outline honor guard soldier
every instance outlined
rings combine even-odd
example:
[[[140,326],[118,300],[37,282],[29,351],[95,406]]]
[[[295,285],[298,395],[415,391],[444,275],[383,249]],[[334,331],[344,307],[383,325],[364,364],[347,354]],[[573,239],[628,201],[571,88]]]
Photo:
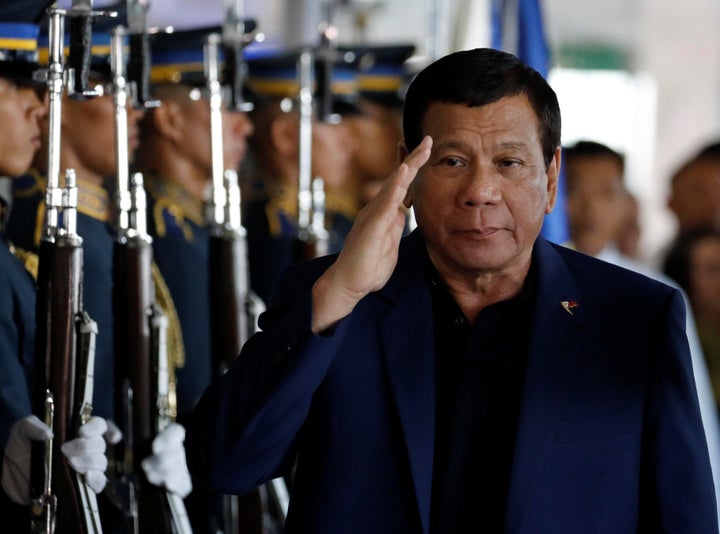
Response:
[[[209,269],[209,231],[205,215],[205,207],[211,193],[212,160],[211,149],[211,108],[206,79],[204,46],[211,35],[220,35],[220,26],[156,34],[151,39],[152,60],[151,81],[152,94],[161,104],[148,112],[141,123],[141,141],[136,160],[136,168],[143,172],[148,198],[148,230],[153,238],[154,258],[166,281],[176,307],[182,330],[185,353],[185,365],[177,374],[178,421],[183,422],[214,375],[211,339]],[[246,152],[246,139],[252,132],[252,124],[244,111],[229,111],[224,102],[221,108],[223,168],[237,171]],[[194,533],[216,533],[222,526],[220,496],[205,494],[197,487],[185,501]]]
[[[340,249],[358,208],[344,186],[351,162],[352,138],[344,118],[358,113],[357,100],[357,84],[354,54],[340,54],[332,64],[331,97],[333,121],[325,122],[317,119],[314,111],[311,120],[311,136],[302,136],[301,74],[298,68],[301,51],[270,54],[248,60],[248,85],[258,96],[258,102],[250,115],[256,130],[249,140],[251,152],[249,179],[246,184],[244,214],[247,231],[250,262],[251,285],[263,300],[267,301],[277,274],[286,265],[305,258],[295,250],[299,229],[299,184],[303,170],[301,164],[302,152],[310,147],[310,176],[323,179],[325,200],[319,207],[325,209],[325,218],[318,210],[327,232],[328,252],[335,252]],[[317,79],[311,79],[315,91],[312,97],[317,108],[319,93]],[[313,71],[318,72],[317,61]]]
[[[147,113],[141,124],[141,141],[136,160],[136,167],[143,172],[149,201],[148,218],[149,231],[153,238],[155,260],[166,281],[176,306],[182,329],[185,348],[185,366],[178,371],[178,415],[181,421],[188,414],[211,379],[210,337],[208,316],[198,312],[208,307],[208,233],[204,218],[204,206],[209,194],[211,174],[210,133],[210,108],[206,96],[203,57],[203,46],[207,36],[220,28],[206,28],[157,34],[152,38],[152,91],[162,104]],[[252,125],[246,113],[226,111],[222,112],[224,168],[237,170],[246,152],[246,138],[252,133]]]
[[[0,237],[0,365],[0,468],[2,475],[2,490],[0,494],[0,532],[26,532],[30,530],[30,481],[31,441],[45,441],[53,436],[51,429],[32,412],[33,378],[37,367],[35,355],[35,318],[36,306],[35,283],[29,270],[37,271],[37,256],[21,251],[12,244],[3,228]],[[28,171],[35,155],[42,143],[41,123],[47,112],[44,101],[45,75],[38,62],[37,40],[47,1],[23,2],[23,10],[4,4],[0,9],[0,122],[3,126],[0,136],[0,175],[10,177],[20,176]],[[101,436],[107,427],[103,419],[94,417],[82,436],[66,442],[62,448],[72,467],[78,463],[96,466],[90,470],[82,469],[85,481],[96,493],[104,488],[105,442]],[[57,505],[62,511],[65,504],[61,497]],[[9,199],[0,199],[4,208]],[[95,451],[79,453],[83,449]]]
[[[116,232],[112,196],[117,168],[116,145],[116,120],[110,52],[111,35],[97,25],[93,27],[89,87],[97,96],[84,99],[64,93],[62,99],[60,165],[62,169],[71,168],[76,171],[78,192],[77,231],[83,240],[84,280],[83,295],[84,307],[97,323],[93,405],[95,413],[107,419],[112,430],[107,439],[114,444],[126,433],[125,422],[118,420],[115,343],[116,319],[113,312],[114,278],[113,260]],[[16,181],[13,190],[13,208],[8,224],[8,233],[17,244],[27,250],[38,250],[45,208],[43,203],[46,180],[44,176],[47,167],[46,146],[37,153],[35,172]],[[148,469],[155,469],[155,483],[181,495],[189,493],[191,484],[184,462],[183,439],[184,429],[172,432],[162,446],[164,450],[155,454],[147,451]],[[177,365],[183,360],[181,333],[171,296],[156,268],[153,274],[157,302],[168,317],[170,326],[168,330],[168,352]],[[139,123],[143,112],[127,105],[127,145],[129,154],[133,154],[139,144]],[[100,501],[103,523],[111,529],[120,523],[122,513],[127,514],[117,497],[113,482],[112,505],[105,506],[105,501]],[[172,457],[175,465],[162,467],[165,457]],[[41,64],[49,51],[40,47]],[[131,355],[117,355],[128,359]],[[122,24],[116,18],[113,24]]]

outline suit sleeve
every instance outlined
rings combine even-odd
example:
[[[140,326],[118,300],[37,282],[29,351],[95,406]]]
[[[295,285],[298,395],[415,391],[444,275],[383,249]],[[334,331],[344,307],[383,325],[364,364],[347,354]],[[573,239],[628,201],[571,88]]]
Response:
[[[707,446],[701,418],[688,344],[685,334],[685,309],[681,294],[674,290],[665,305],[653,330],[655,337],[649,362],[650,380],[647,403],[642,472],[642,494],[640,516],[640,531],[684,533],[714,533],[718,531],[715,493]]]
[[[242,494],[281,474],[292,463],[296,439],[311,408],[313,395],[329,369],[345,328],[343,323],[329,336],[313,335],[310,330],[311,320],[311,287],[315,278],[304,280],[289,273],[281,279],[269,307],[260,320],[261,331],[251,338],[226,374],[207,389],[193,412],[186,436],[186,448],[190,472],[201,485],[223,493]]]

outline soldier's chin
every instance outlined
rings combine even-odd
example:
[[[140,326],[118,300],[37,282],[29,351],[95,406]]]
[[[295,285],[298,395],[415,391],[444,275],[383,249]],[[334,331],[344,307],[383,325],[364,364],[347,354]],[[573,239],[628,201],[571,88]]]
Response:
[[[25,174],[31,168],[33,154],[32,154],[25,158],[21,158],[17,157],[8,161],[0,162],[0,176],[15,177]]]

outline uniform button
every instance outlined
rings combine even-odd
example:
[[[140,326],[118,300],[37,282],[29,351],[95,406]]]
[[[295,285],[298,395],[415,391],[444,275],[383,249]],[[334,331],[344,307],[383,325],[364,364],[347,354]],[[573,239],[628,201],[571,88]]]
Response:
[[[456,317],[454,320],[454,324],[457,326],[463,326],[465,323],[465,318],[463,317]]]

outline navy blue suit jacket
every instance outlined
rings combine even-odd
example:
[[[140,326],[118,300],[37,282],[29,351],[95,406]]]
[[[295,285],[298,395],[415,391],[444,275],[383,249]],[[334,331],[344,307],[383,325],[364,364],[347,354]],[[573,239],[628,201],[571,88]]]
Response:
[[[197,481],[227,493],[243,493],[280,473],[297,457],[297,466],[286,532],[377,533],[429,532],[435,422],[434,354],[431,296],[425,277],[425,245],[418,232],[403,240],[395,273],[383,289],[364,298],[330,335],[310,334],[311,286],[333,259],[326,258],[287,269],[261,322],[264,332],[252,337],[229,372],[207,390],[196,409],[186,440],[190,470]],[[676,290],[642,276],[538,239],[533,252],[538,281],[527,368],[504,527],[507,533],[672,532],[717,532],[714,489],[686,342],[683,298]]]

